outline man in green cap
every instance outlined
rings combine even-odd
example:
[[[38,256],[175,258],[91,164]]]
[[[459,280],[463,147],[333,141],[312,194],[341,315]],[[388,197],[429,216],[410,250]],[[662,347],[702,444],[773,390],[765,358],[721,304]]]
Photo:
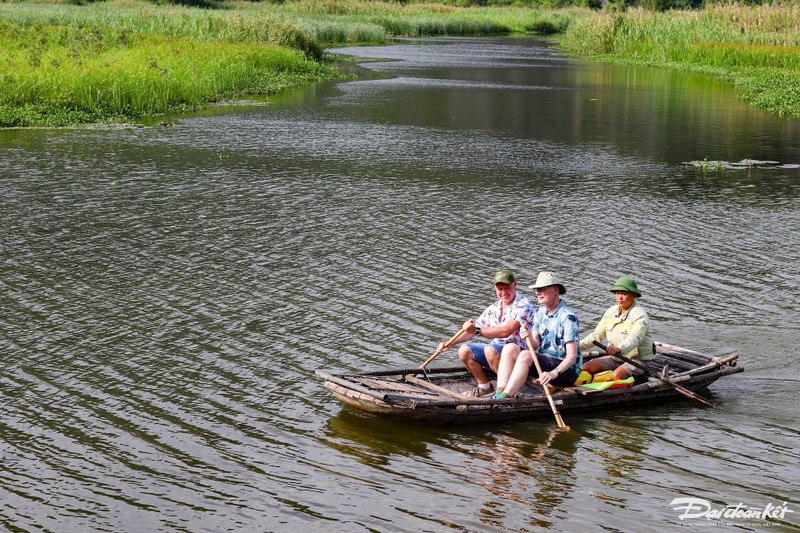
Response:
[[[620,277],[609,290],[615,295],[616,304],[607,310],[592,333],[584,337],[580,342],[581,351],[590,349],[595,341],[601,343],[607,339],[607,355],[587,362],[583,366],[583,371],[593,375],[607,371],[613,371],[613,379],[618,380],[626,379],[630,375],[643,374],[642,370],[615,357],[616,354],[622,354],[629,358],[646,362],[654,357],[653,343],[649,330],[649,318],[645,309],[635,300],[641,296],[636,281],[629,277]]]
[[[477,385],[470,395],[479,397],[494,393],[494,388],[486,374],[486,370],[497,372],[503,347],[508,343],[515,343],[524,348],[525,343],[519,336],[520,319],[530,325],[535,311],[530,300],[516,291],[516,278],[511,270],[504,269],[497,272],[492,279],[498,301],[486,308],[477,320],[469,319],[463,325],[464,332],[451,344],[464,343],[477,335],[492,340],[488,343],[475,342],[463,344],[459,347],[458,355],[464,365],[476,379]],[[439,352],[446,350],[443,342],[439,346]]]

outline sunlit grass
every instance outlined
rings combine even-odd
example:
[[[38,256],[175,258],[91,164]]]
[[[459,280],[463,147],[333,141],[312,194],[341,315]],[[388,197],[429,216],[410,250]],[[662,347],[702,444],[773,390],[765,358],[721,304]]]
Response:
[[[212,10],[175,6],[158,6],[142,2],[106,2],[83,6],[36,4],[0,4],[0,19],[25,24],[113,28],[133,32],[204,41],[253,42],[281,45],[302,50],[310,56],[318,58],[324,45],[344,43],[383,43],[391,36],[482,35],[530,31],[544,22],[550,27],[563,28],[576,16],[572,10],[546,10],[525,8],[482,7],[466,8],[436,4],[410,4],[353,0],[303,0],[281,4],[242,2],[224,2],[225,9]]]
[[[192,109],[217,100],[248,94],[266,94],[309,80],[335,77],[334,71],[324,66],[324,47],[342,44],[386,43],[391,36],[483,35],[525,31],[552,32],[553,28],[565,27],[575,13],[505,8],[464,8],[433,4],[408,4],[354,0],[303,0],[281,4],[242,2],[218,2],[224,9],[204,9],[126,0],[118,0],[78,6],[65,4],[0,3],[0,126],[52,125],[129,120],[177,109]]]
[[[89,29],[112,29],[137,34],[153,35],[204,42],[253,43],[285,46],[301,50],[310,57],[319,58],[322,54],[322,48],[313,34],[303,25],[291,17],[276,15],[272,9],[251,7],[243,10],[212,10],[178,6],[158,6],[144,2],[104,2],[85,6],[37,4],[0,4],[0,21],[5,20],[16,25],[65,26]]]
[[[196,108],[204,104],[240,94],[269,94],[306,80],[329,78],[334,75],[332,70],[308,59],[302,52],[278,46],[234,43],[201,43],[108,29],[90,31],[67,26],[16,26],[0,23],[0,63],[6,66],[0,74],[0,126],[19,126],[41,124],[64,124],[133,118],[165,112],[176,109]]]
[[[753,6],[712,4],[699,11],[656,13],[639,10],[630,10],[624,13],[603,13],[575,20],[560,40],[561,46],[568,52],[586,57],[659,65],[715,74],[734,83],[745,101],[781,116],[800,116],[800,6]]]

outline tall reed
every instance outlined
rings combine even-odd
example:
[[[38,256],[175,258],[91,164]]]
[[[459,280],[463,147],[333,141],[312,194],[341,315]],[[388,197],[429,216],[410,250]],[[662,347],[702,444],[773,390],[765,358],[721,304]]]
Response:
[[[687,70],[710,72],[729,80],[740,90],[742,99],[781,116],[800,116],[800,7],[794,5],[782,6],[752,6],[729,4],[709,4],[704,10],[657,13],[631,9],[624,13],[604,13],[576,20],[560,39],[560,46],[568,52],[585,57],[668,66]]]
[[[122,117],[133,118],[160,113],[179,108],[195,108],[206,102],[223,99],[240,93],[259,94],[274,92],[303,80],[320,79],[334,75],[331,69],[308,59],[299,51],[277,46],[234,43],[205,43],[132,33],[122,30],[93,28],[89,30],[68,26],[17,26],[0,22],[0,63],[8,66],[0,76],[0,125],[63,124],[91,121],[105,121]]]
[[[193,108],[208,102],[245,93],[267,93],[305,80],[336,76],[332,69],[322,66],[324,47],[344,43],[383,43],[391,36],[482,35],[531,30],[549,32],[574,16],[528,9],[494,8],[466,9],[452,6],[354,0],[302,0],[280,4],[241,2],[221,2],[225,9],[202,9],[129,0],[117,0],[81,6],[44,4],[0,4],[0,78],[0,126],[126,120],[178,108]]]

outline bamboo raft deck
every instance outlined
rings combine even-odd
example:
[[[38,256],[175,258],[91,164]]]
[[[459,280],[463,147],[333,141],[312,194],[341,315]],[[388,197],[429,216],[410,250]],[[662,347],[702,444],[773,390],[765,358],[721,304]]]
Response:
[[[442,423],[462,423],[491,420],[495,421],[552,416],[550,405],[541,388],[529,380],[516,397],[503,399],[469,397],[465,394],[475,386],[475,380],[462,366],[437,368],[403,368],[372,371],[357,374],[333,373],[317,369],[316,374],[324,380],[324,386],[346,405],[364,412],[406,419]],[[738,355],[733,354],[723,358],[709,357],[694,351],[663,343],[656,343],[656,357],[646,363],[650,370],[691,391],[704,389],[721,377],[744,371],[743,367],[737,365]],[[551,395],[559,412],[566,413],[626,405],[682,396],[673,386],[659,379],[641,377],[630,387],[601,390],[578,386],[559,388]],[[589,353],[586,358],[599,355]]]

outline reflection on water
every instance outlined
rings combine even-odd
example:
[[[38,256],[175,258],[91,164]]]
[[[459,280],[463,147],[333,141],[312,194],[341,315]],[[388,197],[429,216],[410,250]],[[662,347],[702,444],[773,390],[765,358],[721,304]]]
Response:
[[[377,116],[393,123],[475,130],[488,130],[517,139],[536,139],[562,146],[581,145],[673,163],[704,158],[736,161],[748,158],[771,159],[789,163],[800,163],[798,122],[779,119],[749,108],[735,99],[734,88],[711,77],[648,67],[617,66],[565,59],[550,49],[527,46],[530,40],[507,40],[487,55],[484,42],[471,39],[449,39],[430,44],[383,47],[345,48],[335,52],[362,57],[392,59],[396,61],[368,64],[370,69],[396,76],[390,79],[344,85],[345,97],[337,104],[358,107],[352,116],[373,121]]]
[[[402,46],[341,50],[398,61],[368,63],[378,73],[359,81],[315,85],[262,105],[178,119],[175,126],[96,130],[13,130],[0,132],[0,264],[0,346],[5,358],[0,374],[1,523],[6,530],[477,531],[652,529],[681,526],[671,499],[687,494],[728,505],[796,504],[797,434],[795,387],[782,379],[795,363],[799,288],[798,173],[787,169],[703,173],[679,163],[693,158],[799,161],[794,121],[775,120],[736,101],[730,87],[706,78],[639,68],[601,65],[561,58],[535,39],[436,39]],[[622,273],[637,277],[658,339],[713,353],[739,352],[747,371],[712,385],[711,397],[724,408],[712,413],[683,400],[616,413],[562,414],[574,432],[555,432],[553,420],[459,428],[407,424],[351,413],[321,387],[315,368],[354,370],[419,364],[468,317],[477,315],[493,298],[490,275],[501,266],[515,269],[524,292],[539,270],[558,271],[586,331],[613,301],[607,286]],[[441,365],[455,362],[453,351],[438,357]]]
[[[385,466],[391,457],[396,455],[422,459],[430,459],[430,445],[440,446],[450,433],[443,429],[438,433],[429,426],[414,426],[398,425],[390,421],[366,415],[355,414],[347,410],[343,410],[328,421],[327,428],[328,444],[339,452],[349,454],[368,465],[375,466]]]
[[[498,527],[508,527],[505,513],[497,511],[504,506],[502,502],[509,500],[532,509],[523,517],[518,517],[519,523],[517,531],[528,527],[543,528],[553,526],[565,504],[571,500],[575,485],[575,454],[579,435],[553,427],[547,427],[532,435],[528,432],[526,440],[500,434],[487,446],[484,459],[490,467],[483,474],[485,478],[484,487],[494,497],[484,503],[480,510],[486,524]]]

